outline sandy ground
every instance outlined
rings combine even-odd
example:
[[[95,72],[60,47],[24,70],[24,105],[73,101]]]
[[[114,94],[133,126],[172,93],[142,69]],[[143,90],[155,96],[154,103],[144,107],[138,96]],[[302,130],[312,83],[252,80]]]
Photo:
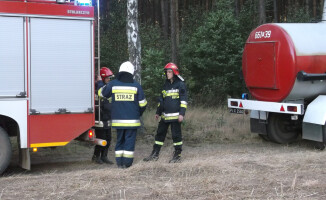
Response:
[[[311,143],[302,141],[289,145],[280,145],[263,141],[258,137],[254,137],[250,140],[245,142],[234,142],[226,144],[215,143],[207,144],[202,143],[194,144],[184,144],[183,162],[175,164],[168,163],[173,151],[171,141],[167,142],[162,151],[160,158],[157,162],[146,163],[141,160],[150,153],[152,144],[141,142],[137,143],[134,165],[127,169],[119,169],[114,165],[98,165],[91,162],[92,147],[78,142],[73,142],[64,147],[54,149],[48,148],[39,149],[38,153],[32,153],[32,171],[26,171],[17,167],[17,157],[14,157],[10,166],[4,175],[0,179],[0,199],[326,199],[326,151],[315,150]],[[109,157],[114,158],[112,149],[109,153]]]

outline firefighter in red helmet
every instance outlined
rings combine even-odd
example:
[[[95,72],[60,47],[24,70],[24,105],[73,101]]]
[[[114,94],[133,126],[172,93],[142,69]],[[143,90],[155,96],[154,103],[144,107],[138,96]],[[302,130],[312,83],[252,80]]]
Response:
[[[147,157],[142,160],[147,161],[154,161],[158,160],[160,150],[164,143],[165,138],[169,127],[171,124],[171,129],[173,142],[175,150],[172,159],[168,162],[172,163],[181,162],[182,143],[183,144],[182,138],[181,127],[181,123],[184,118],[187,106],[187,93],[185,84],[183,79],[180,75],[178,67],[173,63],[168,63],[164,68],[166,76],[166,81],[163,87],[162,93],[159,100],[157,111],[155,117],[157,121],[161,115],[161,119],[158,126],[157,133],[155,137],[155,141],[152,153]]]
[[[97,127],[96,130],[96,137],[107,141],[107,145],[103,147],[103,146],[96,145],[94,150],[94,154],[92,158],[92,159],[95,163],[102,164],[104,163],[109,164],[113,164],[113,162],[109,160],[107,156],[109,147],[111,142],[111,126],[110,122],[111,118],[111,104],[109,99],[105,98],[101,98],[99,99],[100,103],[100,119],[103,123],[103,127]],[[114,75],[110,69],[106,67],[102,67],[100,71],[100,75],[102,80],[98,80],[95,85],[96,89],[96,95],[98,90],[110,82],[110,81],[114,76]],[[96,111],[96,116],[94,117],[98,118],[98,114]]]

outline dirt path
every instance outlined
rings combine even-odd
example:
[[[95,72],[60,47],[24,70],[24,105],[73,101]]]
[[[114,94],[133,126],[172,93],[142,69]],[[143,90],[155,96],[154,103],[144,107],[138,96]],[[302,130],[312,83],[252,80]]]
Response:
[[[51,149],[42,149],[37,153],[32,154],[32,171],[25,171],[18,168],[14,159],[4,176],[0,178],[0,199],[326,199],[326,151],[315,150],[309,142],[301,142],[290,145],[278,145],[262,141],[258,137],[247,143],[185,145],[183,155],[183,162],[178,164],[169,164],[168,161],[172,153],[171,145],[162,149],[162,153],[159,161],[150,163],[143,162],[142,158],[148,155],[151,150],[151,144],[138,144],[136,151],[136,156],[134,164],[131,168],[123,170],[115,166],[97,165],[90,162],[90,158],[92,154],[92,148],[78,143],[73,143],[63,148]],[[113,158],[113,151],[110,151],[110,157]]]

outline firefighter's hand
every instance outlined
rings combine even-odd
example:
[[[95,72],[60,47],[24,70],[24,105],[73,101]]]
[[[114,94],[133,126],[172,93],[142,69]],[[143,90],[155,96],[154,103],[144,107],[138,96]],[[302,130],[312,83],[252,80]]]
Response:
[[[178,121],[181,123],[183,121],[184,117],[181,115],[179,115]]]
[[[157,113],[155,116],[156,121],[157,120],[159,119],[159,115]]]

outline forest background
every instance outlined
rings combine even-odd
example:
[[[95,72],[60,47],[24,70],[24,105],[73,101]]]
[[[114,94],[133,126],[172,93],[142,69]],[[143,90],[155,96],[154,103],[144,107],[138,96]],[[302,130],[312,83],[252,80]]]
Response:
[[[159,95],[161,87],[164,82],[163,68],[169,62],[176,63],[188,87],[189,101],[192,105],[209,106],[216,106],[225,104],[227,96],[238,97],[246,91],[244,82],[241,76],[242,51],[245,43],[251,31],[258,26],[265,23],[317,23],[321,21],[324,0],[138,0],[138,15],[139,31],[141,42],[141,82],[150,106],[156,105],[156,99]],[[116,74],[121,63],[128,60],[128,40],[126,35],[127,13],[127,0],[100,0],[101,30],[101,66],[107,66]]]

